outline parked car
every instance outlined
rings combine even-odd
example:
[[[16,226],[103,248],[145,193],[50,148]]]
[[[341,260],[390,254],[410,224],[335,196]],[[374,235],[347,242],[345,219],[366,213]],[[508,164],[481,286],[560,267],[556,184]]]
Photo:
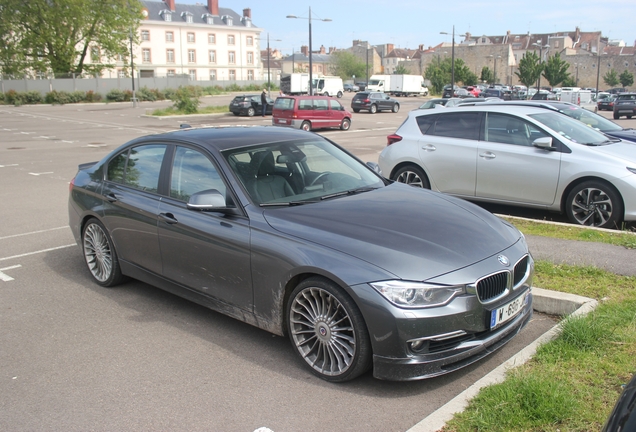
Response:
[[[272,122],[273,126],[283,126],[306,130],[307,131],[317,129],[338,127],[342,130],[350,130],[352,115],[340,102],[333,98],[325,96],[283,96],[277,98],[274,104]]]
[[[229,106],[229,111],[233,113],[235,116],[242,115],[246,115],[251,117],[256,114],[260,115],[262,112],[261,94],[251,94],[249,95],[241,95],[234,97]],[[267,100],[266,114],[271,115],[273,110],[274,100],[268,97]]]
[[[557,100],[557,96],[553,93],[549,91],[545,90],[540,90],[540,91],[536,93],[532,96],[531,100]]]
[[[632,128],[624,128],[608,119],[591,111],[571,103],[558,101],[505,101],[501,105],[509,105],[530,106],[554,110],[580,121],[588,126],[600,131],[609,136],[615,138],[628,141],[636,142],[636,130]]]
[[[597,109],[600,111],[606,110],[609,111],[613,111],[616,98],[616,97],[617,96],[608,94],[607,97],[600,98],[602,97],[599,93],[599,99],[597,102]]]
[[[506,90],[501,88],[488,88],[480,95],[483,97],[494,97],[499,98],[503,100],[511,100],[512,98],[512,93],[510,90]]]
[[[344,90],[348,92],[356,92],[360,91],[360,89],[358,85],[352,84],[343,84]]]
[[[466,89],[462,88],[456,89],[454,97],[461,98],[474,98],[475,96],[474,94]]]
[[[399,129],[387,138],[387,146],[380,155],[379,164],[385,176],[390,179],[420,186],[471,200],[532,207],[564,212],[574,224],[612,228],[619,226],[620,221],[636,221],[636,155],[633,144],[614,139],[572,118],[545,108],[485,103],[451,110],[411,111]]]
[[[625,116],[630,120],[636,113],[636,93],[619,93],[616,97],[614,104],[613,111],[613,118],[618,120],[621,116]]]
[[[351,107],[355,114],[361,111],[367,111],[373,114],[377,112],[390,110],[396,114],[399,110],[400,106],[399,101],[382,92],[359,92],[352,98]]]
[[[455,96],[455,93],[460,87],[456,85],[452,86],[449,84],[450,85],[445,85],[443,88],[442,94],[442,98],[450,98]]]
[[[627,89],[625,88],[611,88],[611,89],[604,91],[611,94],[617,95],[621,93],[627,92]]]
[[[532,317],[532,285],[534,264],[523,235],[510,224],[465,201],[387,181],[369,167],[321,135],[296,130],[261,126],[189,129],[137,138],[117,148],[97,163],[83,164],[70,184],[69,223],[91,277],[97,285],[112,287],[132,277],[277,335],[288,336],[301,364],[320,378],[335,382],[348,381],[372,369],[374,377],[391,380],[410,380],[438,376],[466,366],[494,352],[519,333]]]
[[[434,98],[427,101],[423,104],[418,107],[417,109],[432,109],[436,107],[438,105],[444,106],[447,102],[449,99],[438,98]]]
[[[365,91],[367,86],[367,82],[359,81],[354,83],[359,87],[359,91]]]
[[[623,432],[636,431],[636,374],[634,374],[631,380],[624,388],[601,432]]]
[[[481,91],[478,87],[474,86],[466,86],[465,89],[469,92],[475,97],[479,97],[481,93]]]

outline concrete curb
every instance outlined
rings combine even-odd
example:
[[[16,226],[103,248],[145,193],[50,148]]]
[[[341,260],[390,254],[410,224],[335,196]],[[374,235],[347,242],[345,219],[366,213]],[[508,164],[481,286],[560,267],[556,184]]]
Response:
[[[508,370],[520,366],[532,358],[539,346],[553,339],[559,334],[561,329],[559,324],[557,324],[507,361],[499,366],[444,405],[412,427],[406,432],[436,432],[443,428],[447,422],[452,418],[454,414],[463,411],[467,406],[471,399],[477,395],[481,388],[504,381]],[[583,316],[594,310],[598,304],[596,300],[581,296],[542,289],[533,287],[533,308],[538,312],[556,315]]]

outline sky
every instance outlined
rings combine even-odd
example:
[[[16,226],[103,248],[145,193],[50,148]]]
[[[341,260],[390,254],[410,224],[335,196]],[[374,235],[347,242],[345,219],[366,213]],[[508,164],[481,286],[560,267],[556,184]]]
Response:
[[[314,52],[321,46],[343,48],[351,47],[353,39],[367,41],[374,45],[391,43],[397,48],[416,49],[421,43],[426,48],[444,42],[451,42],[454,25],[456,44],[464,40],[460,35],[470,32],[474,36],[489,35],[504,35],[509,30],[513,33],[550,33],[574,31],[577,26],[583,31],[601,31],[603,36],[624,41],[627,46],[633,46],[636,39],[636,27],[633,23],[633,18],[636,14],[636,0],[541,0],[527,1],[433,0],[326,0],[314,1],[294,0],[219,0],[219,7],[231,9],[241,15],[244,8],[251,8],[253,24],[262,29],[263,40],[269,32],[270,48],[276,48],[285,54],[300,50],[300,45],[308,45],[309,33],[308,19],[287,19],[287,14],[307,18],[311,6],[312,18],[312,45]],[[207,4],[207,0],[176,0],[177,3]],[[331,19],[331,22],[323,22],[319,19]],[[266,42],[262,42],[262,49],[266,48]]]

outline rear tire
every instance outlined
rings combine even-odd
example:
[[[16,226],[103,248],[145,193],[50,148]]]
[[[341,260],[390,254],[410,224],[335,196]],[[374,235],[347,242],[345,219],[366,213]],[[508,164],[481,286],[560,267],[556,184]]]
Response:
[[[337,94],[337,98],[342,98],[343,94],[340,90]]]
[[[397,182],[404,183],[411,186],[423,188],[427,189],[431,189],[429,180],[423,170],[419,167],[415,165],[406,165],[397,170],[391,179]]]
[[[323,95],[324,96],[329,97],[330,96],[328,92],[324,92]]]
[[[375,114],[377,111],[377,106],[374,104],[372,104],[369,110],[369,111],[371,114]]]
[[[308,121],[304,121],[301,125],[301,127],[300,128],[305,131],[311,131],[311,125]]]
[[[360,109],[353,109],[354,113],[359,113],[360,111]]]
[[[89,270],[94,281],[98,284],[105,287],[111,287],[120,284],[124,279],[119,265],[117,253],[107,230],[102,223],[95,218],[91,218],[85,225],[82,232],[82,248],[86,263]]]
[[[255,109],[252,107],[251,107],[247,110],[247,114],[249,117],[253,117],[255,114]]]
[[[614,113],[613,116],[614,119],[619,119],[620,117],[621,116],[617,113]]]

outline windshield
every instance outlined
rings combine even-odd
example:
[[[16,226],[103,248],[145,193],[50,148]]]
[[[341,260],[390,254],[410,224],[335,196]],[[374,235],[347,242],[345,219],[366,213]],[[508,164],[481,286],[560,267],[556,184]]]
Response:
[[[531,114],[530,117],[543,124],[565,138],[576,143],[587,145],[604,145],[612,143],[606,135],[576,120],[556,112],[547,112],[538,114]]]
[[[568,107],[560,111],[568,116],[580,121],[591,127],[604,132],[619,131],[623,129],[622,127],[599,115],[588,110],[577,107]]]
[[[266,144],[253,147],[230,150],[223,153],[236,177],[240,180],[253,202],[259,205],[299,205],[384,186],[383,180],[362,163],[326,140],[313,137],[306,140]]]
[[[375,86],[379,85],[380,81],[381,80],[370,80],[369,83],[369,85],[377,85]]]

